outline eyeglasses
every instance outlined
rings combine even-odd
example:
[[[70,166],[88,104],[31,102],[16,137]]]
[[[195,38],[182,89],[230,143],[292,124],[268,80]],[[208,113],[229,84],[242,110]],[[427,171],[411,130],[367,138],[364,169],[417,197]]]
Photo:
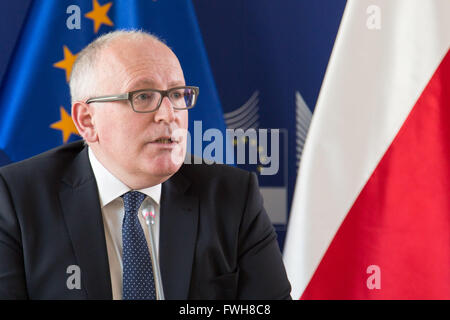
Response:
[[[128,100],[130,103],[134,111],[140,113],[149,113],[158,110],[164,97],[168,97],[172,104],[174,109],[179,110],[184,110],[193,108],[195,106],[199,92],[199,88],[194,86],[179,86],[181,87],[176,87],[166,90],[144,89],[128,92],[123,94],[103,96],[91,98],[86,101],[87,104],[95,102],[110,102]]]

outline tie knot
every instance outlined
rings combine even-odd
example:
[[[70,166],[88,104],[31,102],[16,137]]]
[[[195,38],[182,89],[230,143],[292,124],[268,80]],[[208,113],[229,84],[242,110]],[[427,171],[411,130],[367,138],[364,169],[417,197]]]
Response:
[[[126,193],[122,196],[124,203],[125,213],[129,212],[135,214],[139,211],[138,210],[145,198],[145,194],[142,193],[137,191],[131,191]]]

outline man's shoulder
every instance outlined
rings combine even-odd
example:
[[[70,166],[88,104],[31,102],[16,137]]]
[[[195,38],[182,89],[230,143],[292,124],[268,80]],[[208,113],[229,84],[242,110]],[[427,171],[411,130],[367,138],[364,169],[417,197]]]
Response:
[[[197,159],[197,161],[190,161],[190,163],[184,163],[178,172],[185,177],[195,186],[195,185],[204,190],[210,188],[214,189],[221,185],[220,189],[224,188],[229,189],[242,190],[242,188],[247,188],[252,174],[250,172],[239,168],[224,164],[215,163],[209,164]]]
[[[53,172],[60,172],[71,163],[74,158],[85,148],[84,141],[78,141],[72,143],[66,144],[47,151],[32,157],[0,168],[0,175],[5,176],[32,176],[41,174],[48,171]]]
[[[248,171],[232,166],[226,164],[216,163],[209,163],[203,159],[193,156],[192,156],[189,161],[184,163],[181,169],[184,172],[190,175],[194,175],[198,177],[218,177],[231,178],[235,177],[240,176],[248,177],[249,173]]]

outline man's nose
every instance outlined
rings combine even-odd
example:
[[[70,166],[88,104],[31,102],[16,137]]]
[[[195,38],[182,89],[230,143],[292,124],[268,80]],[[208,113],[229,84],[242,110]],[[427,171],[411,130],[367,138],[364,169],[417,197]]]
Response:
[[[159,108],[156,112],[155,117],[155,121],[157,122],[164,121],[168,123],[172,122],[175,118],[174,109],[172,103],[169,99],[168,97],[164,97]]]

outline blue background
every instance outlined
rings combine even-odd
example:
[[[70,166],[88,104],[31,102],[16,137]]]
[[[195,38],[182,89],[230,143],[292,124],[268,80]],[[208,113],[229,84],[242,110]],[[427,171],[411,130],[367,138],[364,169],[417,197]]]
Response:
[[[294,189],[297,170],[296,155],[295,91],[300,93],[311,111],[314,109],[345,5],[346,0],[288,0],[280,1],[258,0],[238,0],[216,1],[196,0],[190,1],[145,1],[145,6],[150,6],[152,2],[161,4],[164,14],[152,15],[153,32],[165,39],[179,57],[187,75],[187,83],[198,82],[196,78],[190,80],[188,75],[195,74],[197,64],[188,62],[200,59],[209,67],[212,79],[208,78],[208,69],[202,79],[208,79],[201,87],[201,96],[208,92],[211,98],[201,106],[213,109],[207,104],[215,104],[214,109],[227,113],[237,109],[247,101],[255,91],[259,91],[259,128],[279,128],[282,132],[282,137],[287,144],[287,150],[283,150],[283,156],[280,177],[260,177],[260,184],[270,186],[286,184],[288,193],[287,206],[289,211]],[[0,1],[0,36],[1,40],[0,61],[0,90],[6,98],[11,90],[5,91],[7,77],[16,76],[13,72],[12,62],[23,38],[25,22],[31,17],[32,0]],[[196,45],[203,48],[197,52],[184,50],[183,40],[173,39],[173,34],[179,34],[182,38],[191,37],[177,23],[191,6],[194,10],[193,15],[201,36],[194,39]],[[111,10],[124,11],[133,6],[144,5],[143,1],[115,1]],[[286,225],[276,225],[280,246],[283,247]],[[0,150],[0,165],[12,158],[5,150]],[[30,147],[28,156],[44,151]],[[92,9],[80,5],[83,14]],[[83,47],[81,43],[75,45],[76,53]],[[68,4],[77,4],[77,1],[70,1],[62,7],[63,11]],[[115,27],[121,27],[121,21],[116,18]],[[222,124],[212,123],[206,127],[218,127]],[[64,71],[55,69],[53,77]],[[132,21],[138,27],[142,21]],[[287,181],[282,180],[282,176],[287,176]],[[129,20],[123,27],[131,25]],[[93,28],[83,24],[82,28]],[[54,63],[60,59],[51,58]],[[62,101],[58,105],[68,104]],[[101,4],[108,2],[99,0]]]

